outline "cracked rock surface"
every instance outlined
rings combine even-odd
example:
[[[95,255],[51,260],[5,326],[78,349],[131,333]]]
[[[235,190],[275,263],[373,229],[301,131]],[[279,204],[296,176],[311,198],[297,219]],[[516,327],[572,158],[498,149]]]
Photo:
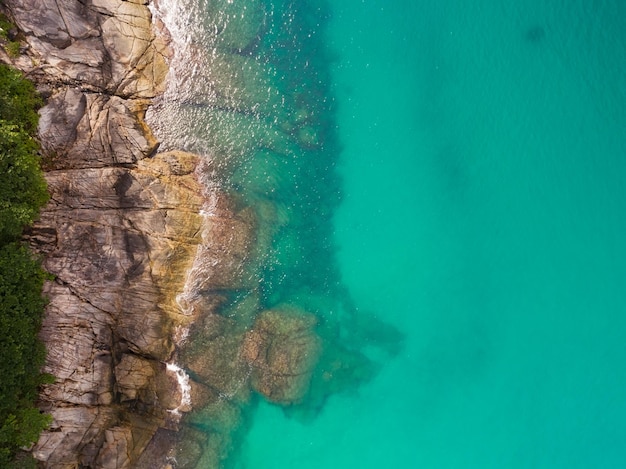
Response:
[[[265,28],[261,0],[214,3],[210,20],[215,26],[211,55],[192,49],[206,75],[192,87],[191,75],[181,74],[176,93],[182,92],[187,108],[176,112],[177,101],[162,100],[149,110],[163,118],[157,126],[170,148],[182,147],[180,125],[202,134],[212,153],[207,159],[179,151],[157,153],[158,143],[143,119],[152,99],[163,90],[168,53],[164,43],[153,35],[148,0],[0,0],[23,33],[29,47],[13,62],[33,79],[47,102],[41,111],[39,131],[51,199],[26,237],[55,279],[46,285],[48,304],[41,333],[49,351],[45,370],[58,378],[41,391],[41,407],[55,419],[31,451],[45,468],[156,469],[218,467],[236,451],[259,396],[305,418],[318,412],[328,395],[348,388],[372,375],[374,369],[362,353],[340,345],[340,322],[318,321],[315,314],[344,308],[338,298],[326,298],[298,283],[302,289],[279,300],[263,298],[273,287],[264,285],[263,272],[302,256],[307,248],[293,231],[302,229],[288,205],[273,193],[291,194],[306,166],[290,166],[296,152],[320,147],[320,132],[304,105],[294,100],[295,112],[282,112],[284,96],[275,85],[276,72],[247,53],[254,50]],[[230,173],[244,195],[214,182],[211,178]],[[195,105],[209,106],[202,120],[192,110]],[[178,378],[189,385],[182,393]],[[200,149],[194,142],[184,148]]]
[[[172,412],[180,402],[178,383],[164,368],[174,348],[171,337],[173,327],[181,322],[175,296],[182,288],[187,270],[200,240],[202,196],[192,173],[178,175],[169,170],[168,155],[157,155],[130,167],[107,167],[53,170],[46,173],[52,198],[30,233],[30,242],[44,257],[44,267],[56,277],[45,286],[49,302],[41,333],[49,351],[45,371],[57,376],[56,383],[45,387],[41,396],[43,407],[54,416],[53,428],[43,433],[34,450],[35,456],[51,468],[80,467],[131,468],[159,428],[173,428]]]
[[[135,467],[141,454],[158,432],[178,429],[176,413],[182,399],[176,376],[165,368],[174,350],[173,329],[187,321],[176,302],[200,242],[204,218],[199,214],[206,201],[196,177],[197,156],[179,152],[156,154],[158,144],[142,118],[151,98],[162,91],[167,69],[165,44],[154,36],[146,0],[5,0],[3,8],[23,33],[27,44],[25,54],[13,62],[34,81],[47,102],[42,109],[39,132],[51,199],[26,237],[34,250],[42,256],[45,269],[55,276],[44,288],[49,301],[40,334],[49,351],[44,371],[55,375],[56,383],[43,387],[40,406],[53,416],[53,423],[31,451],[46,469],[86,467],[118,469]]]
[[[118,95],[127,98],[152,97],[162,91],[164,79],[167,73],[166,46],[156,38],[151,29],[151,15],[146,1],[138,0],[125,1],[121,0],[12,0],[6,2],[12,16],[25,35],[35,62],[35,68],[32,72],[40,76],[45,75],[45,80],[83,86],[95,91]]]

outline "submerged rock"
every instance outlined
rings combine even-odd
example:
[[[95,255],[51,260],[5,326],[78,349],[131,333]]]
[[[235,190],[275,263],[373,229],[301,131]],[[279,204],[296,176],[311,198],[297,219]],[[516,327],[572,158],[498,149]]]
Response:
[[[193,51],[198,66],[193,68],[183,68],[172,77],[184,88],[176,96],[186,103],[197,105],[202,104],[220,109],[243,113],[250,113],[273,117],[280,116],[283,111],[285,97],[279,90],[275,71],[269,64],[261,62],[258,58],[231,53],[225,53],[199,48]],[[202,73],[202,80],[195,79],[199,73]]]
[[[194,325],[195,330],[192,334],[191,345],[185,348],[180,359],[181,363],[188,369],[195,380],[208,386],[216,392],[221,398],[247,400],[247,388],[248,368],[245,362],[239,359],[239,350],[243,337],[243,333],[237,330],[232,320],[216,315],[210,315]]]
[[[202,5],[207,13],[204,25],[205,29],[213,32],[212,38],[212,46],[222,50],[240,53],[248,51],[260,41],[266,27],[265,11],[261,0],[239,0],[235,1],[223,0],[209,0],[208,5]]]
[[[153,36],[147,0],[4,0],[26,37],[30,61],[18,61],[49,97],[41,111],[40,132],[51,199],[27,237],[55,279],[45,286],[50,299],[41,334],[50,352],[44,369],[58,379],[41,390],[41,405],[55,420],[33,449],[33,454],[49,468],[219,468],[232,452],[258,396],[289,409],[319,409],[327,396],[370,378],[375,370],[365,355],[341,344],[338,321],[318,324],[318,317],[331,318],[331,307],[318,306],[320,293],[311,291],[314,281],[331,271],[327,245],[311,247],[306,235],[328,220],[324,199],[304,193],[306,184],[326,188],[324,170],[309,171],[327,143],[328,136],[316,109],[290,88],[269,56],[254,53],[268,25],[261,0],[208,0],[204,5],[211,36],[202,47],[196,39],[187,49],[204,66],[178,71],[168,81],[188,90],[167,92],[152,105],[150,100],[163,91],[169,53],[162,40]],[[170,151],[158,153],[159,144],[144,120],[146,113],[167,145]],[[320,262],[309,264],[306,257],[319,254]],[[312,209],[307,215],[295,213],[305,207]],[[190,386],[181,388],[181,375]],[[202,157],[176,149],[200,152]]]
[[[242,357],[252,367],[251,382],[252,387],[272,402],[288,405],[299,403],[307,393],[309,384],[321,351],[321,341],[314,330],[317,321],[316,317],[291,306],[284,306],[262,312],[258,317],[252,330],[246,334],[242,348]]]

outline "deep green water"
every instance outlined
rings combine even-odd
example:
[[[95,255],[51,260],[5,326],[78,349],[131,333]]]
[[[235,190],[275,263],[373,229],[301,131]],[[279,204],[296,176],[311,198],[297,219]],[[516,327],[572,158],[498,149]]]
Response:
[[[359,310],[373,313],[401,329],[407,335],[402,353],[386,362],[376,378],[356,391],[331,397],[318,418],[306,424],[287,417],[277,407],[261,403],[239,455],[239,465],[250,469],[315,468],[626,468],[626,125],[626,3],[619,1],[422,1],[342,0],[333,3],[326,33],[336,57],[332,63],[331,92],[335,93],[343,199],[333,218],[340,272]]]

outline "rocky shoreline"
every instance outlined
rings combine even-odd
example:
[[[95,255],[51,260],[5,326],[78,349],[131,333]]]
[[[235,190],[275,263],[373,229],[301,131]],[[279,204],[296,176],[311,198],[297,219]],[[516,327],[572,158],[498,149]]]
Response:
[[[41,408],[53,416],[54,422],[31,451],[48,468],[98,467],[103,468],[133,468],[159,428],[177,429],[181,394],[176,374],[166,367],[174,350],[174,329],[186,321],[175,301],[201,238],[203,193],[194,173],[197,157],[179,152],[156,154],[158,144],[142,117],[152,98],[162,91],[167,69],[167,45],[153,33],[150,9],[144,1],[95,0],[87,3],[70,0],[10,0],[4,6],[26,39],[20,58],[11,61],[34,81],[47,104],[42,108],[39,131],[51,200],[27,236],[31,246],[43,256],[45,269],[56,277],[44,287],[49,301],[41,333],[49,353],[44,371],[55,375],[56,383],[44,387],[40,397]]]
[[[185,364],[195,373],[190,398],[224,424],[224,415],[231,415],[226,432],[234,431],[239,423],[237,402],[250,402],[250,388],[241,384],[250,378],[254,387],[275,401],[288,403],[302,398],[320,343],[310,331],[316,320],[286,311],[268,311],[257,320],[259,327],[233,327],[225,317],[213,313],[225,300],[223,295],[184,296],[184,292],[254,289],[255,278],[241,274],[254,255],[257,225],[254,214],[221,192],[207,190],[198,180],[199,157],[180,151],[157,153],[158,143],[143,118],[151,100],[163,90],[169,52],[163,39],[154,35],[147,1],[95,0],[86,4],[73,0],[11,0],[5,5],[27,43],[13,64],[27,74],[44,97],[39,132],[51,200],[26,236],[33,249],[44,257],[43,267],[56,278],[44,287],[49,302],[40,336],[49,350],[44,371],[57,377],[54,384],[45,386],[40,396],[40,407],[53,416],[53,423],[31,451],[48,468],[96,467],[100,468],[165,467],[174,462],[176,440],[185,440],[186,465],[178,454],[177,467],[191,467],[205,450],[189,451],[189,442],[206,445],[206,437],[186,428],[186,438],[175,438],[182,412],[192,410],[188,404],[181,407],[182,392],[171,364],[177,333],[196,320],[212,339],[184,355]],[[211,467],[221,460],[228,445],[212,443],[204,459]],[[253,320],[259,303],[253,300],[237,307]],[[208,262],[213,266],[209,271],[201,267]],[[153,440],[152,450],[143,453]]]
[[[54,375],[57,382],[42,389],[40,407],[53,416],[53,423],[31,451],[45,468],[218,468],[232,453],[259,396],[311,419],[328,395],[357,386],[371,377],[376,369],[359,348],[376,343],[392,354],[400,335],[379,321],[367,322],[353,312],[327,257],[323,257],[320,275],[329,275],[337,285],[331,297],[310,289],[306,275],[318,275],[315,269],[293,272],[302,282],[295,295],[276,293],[268,300],[267,272],[286,277],[291,261],[281,260],[282,252],[319,251],[316,243],[306,248],[294,230],[299,216],[276,195],[296,191],[299,177],[310,177],[303,168],[270,177],[267,168],[288,168],[294,161],[313,162],[323,154],[322,136],[328,132],[326,119],[311,100],[324,90],[304,90],[299,83],[292,95],[282,94],[274,84],[275,71],[252,54],[266,27],[262,3],[256,0],[237,5],[215,6],[209,30],[220,31],[206,50],[192,40],[186,52],[204,60],[199,77],[179,73],[173,86],[185,87],[185,106],[209,108],[206,135],[211,143],[210,157],[179,151],[174,144],[164,153],[145,120],[147,110],[167,90],[168,66],[175,61],[166,26],[153,16],[146,0],[5,0],[5,9],[23,33],[22,56],[10,60],[33,80],[44,98],[39,131],[51,200],[26,237],[33,249],[43,257],[45,269],[56,277],[44,287],[49,300],[41,335],[49,350],[45,371]],[[167,119],[177,119],[176,101],[163,100],[153,107],[171,137],[173,127]],[[247,196],[210,179],[248,177]],[[322,226],[332,213],[320,198],[315,211]],[[188,114],[190,129],[201,122]],[[227,127],[236,136],[221,135]],[[220,22],[234,18],[227,28]],[[171,97],[180,100],[177,87]]]

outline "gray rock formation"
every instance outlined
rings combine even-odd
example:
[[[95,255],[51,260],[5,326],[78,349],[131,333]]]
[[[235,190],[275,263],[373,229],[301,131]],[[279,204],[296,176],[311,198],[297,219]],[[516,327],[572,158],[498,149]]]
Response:
[[[159,428],[177,428],[182,397],[177,378],[165,365],[174,351],[173,334],[176,327],[188,322],[176,302],[201,241],[204,219],[200,213],[206,201],[194,172],[198,162],[196,156],[178,152],[154,155],[158,144],[142,118],[151,98],[161,91],[167,70],[165,44],[153,35],[150,14],[145,1],[101,0],[12,0],[5,2],[10,15],[25,35],[28,55],[14,62],[34,79],[48,101],[41,110],[40,133],[51,199],[27,237],[34,249],[44,257],[44,267],[56,277],[45,286],[49,301],[41,333],[49,351],[44,371],[54,374],[57,382],[42,389],[41,405],[55,420],[33,449],[33,454],[49,468],[92,467],[118,469],[133,467]]]
[[[153,153],[157,146],[157,142],[146,130],[142,117],[147,105],[146,100],[126,100],[117,96],[84,92],[74,88],[63,87],[54,93],[48,101],[48,105],[40,111],[41,116],[39,132],[45,154],[52,160],[54,169],[71,169],[92,168],[116,165],[131,165]]]
[[[158,428],[173,425],[171,412],[179,406],[180,398],[175,376],[167,377],[165,363],[173,352],[172,329],[183,322],[174,296],[182,290],[186,272],[200,240],[199,234],[203,221],[199,213],[203,200],[193,173],[182,174],[178,165],[173,168],[167,155],[158,155],[130,167],[110,167],[54,170],[47,174],[52,199],[31,231],[31,243],[45,256],[44,267],[57,277],[46,286],[50,300],[41,334],[49,350],[45,371],[57,376],[56,383],[45,388],[42,395],[43,407],[56,418],[50,431],[44,433],[34,450],[36,457],[46,462],[48,467],[71,467],[78,462],[89,467],[128,467],[140,454]]]
[[[26,34],[38,75],[43,75],[45,80],[74,85],[127,98],[150,97],[161,91],[167,71],[165,45],[155,37],[151,27],[151,15],[145,0],[96,0],[85,2],[74,0],[12,0],[5,2],[18,26]]]

